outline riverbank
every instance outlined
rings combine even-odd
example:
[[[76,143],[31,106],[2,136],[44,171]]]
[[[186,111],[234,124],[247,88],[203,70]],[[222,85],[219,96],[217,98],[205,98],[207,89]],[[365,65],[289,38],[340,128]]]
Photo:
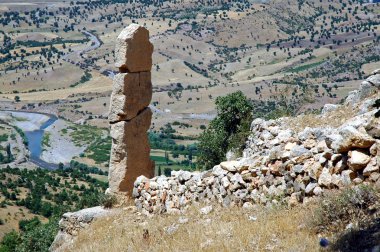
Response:
[[[79,146],[75,145],[70,137],[66,134],[62,133],[69,127],[68,122],[64,121],[65,120],[57,119],[53,124],[46,128],[45,133],[49,135],[47,144],[43,145],[43,150],[41,155],[41,159],[45,161],[45,162],[59,164],[60,163],[69,163],[75,156],[79,156],[83,152],[84,152],[87,146]]]
[[[40,129],[43,124],[48,121],[50,117],[48,115],[36,113],[23,112],[9,111],[0,111],[0,120],[2,120],[21,129],[23,131],[34,131]]]
[[[69,127],[69,122],[58,118],[54,115],[33,112],[17,111],[0,111],[0,120],[4,122],[8,125],[20,130],[24,133],[27,141],[27,146],[22,142],[19,132],[15,132],[16,137],[15,141],[11,141],[14,148],[24,150],[22,153],[17,155],[17,159],[11,163],[7,164],[13,167],[27,166],[32,168],[39,167],[47,169],[56,169],[59,163],[67,164],[76,156],[78,156],[85,150],[86,146],[76,146],[68,135],[61,133]]]

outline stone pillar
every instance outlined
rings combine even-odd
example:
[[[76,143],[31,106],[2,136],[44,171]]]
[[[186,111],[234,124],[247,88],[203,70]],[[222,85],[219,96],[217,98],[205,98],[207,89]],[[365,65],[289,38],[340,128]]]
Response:
[[[149,31],[143,27],[136,24],[132,24],[121,32],[117,39],[115,52],[116,60],[115,66],[119,68],[120,73],[114,76],[109,115],[109,120],[111,127],[112,147],[111,152],[109,172],[109,193],[114,194],[123,193],[132,194],[133,184],[136,178],[141,175],[151,178],[154,174],[154,162],[150,160],[150,149],[147,132],[151,124],[152,113],[149,107],[152,96],[152,89],[151,76],[153,45],[149,42]]]

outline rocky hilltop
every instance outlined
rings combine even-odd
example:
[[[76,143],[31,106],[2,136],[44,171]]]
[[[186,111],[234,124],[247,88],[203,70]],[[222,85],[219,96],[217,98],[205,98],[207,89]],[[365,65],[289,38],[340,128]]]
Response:
[[[202,172],[174,171],[171,177],[160,176],[150,179],[142,176],[137,179],[134,185],[133,195],[137,208],[145,214],[167,212],[174,213],[179,212],[195,201],[216,201],[225,206],[235,205],[250,206],[254,204],[276,204],[280,201],[285,201],[290,205],[301,203],[309,197],[322,195],[325,190],[336,188],[341,188],[364,183],[380,183],[380,120],[378,116],[380,79],[379,71],[375,71],[366,81],[362,82],[359,90],[350,93],[343,105],[326,104],[321,115],[314,116],[314,122],[324,126],[299,128],[305,116],[266,121],[262,119],[255,119],[251,125],[251,135],[241,158],[220,163],[211,170]],[[329,125],[333,122],[339,125],[335,127]]]
[[[195,202],[202,202],[206,204],[219,202],[222,206],[240,206],[251,209],[255,204],[266,205],[273,205],[286,203],[291,207],[322,195],[328,190],[345,188],[361,184],[380,184],[380,134],[379,103],[380,76],[379,71],[376,71],[362,83],[360,89],[349,94],[344,103],[340,105],[326,104],[320,115],[301,115],[297,117],[266,121],[262,119],[255,119],[251,125],[252,133],[247,142],[247,147],[240,158],[223,162],[214,166],[212,170],[199,172],[173,171],[170,177],[160,176],[150,179],[140,175],[135,182],[132,195],[138,212],[149,216],[160,213],[181,214]],[[87,211],[66,214],[60,223],[60,231],[50,250],[57,251],[62,250],[71,243],[80,230],[88,227],[93,220],[105,215],[110,215],[118,209],[108,210],[108,214],[98,207]],[[206,214],[213,209],[206,208],[200,209]],[[314,127],[303,127],[304,123]]]

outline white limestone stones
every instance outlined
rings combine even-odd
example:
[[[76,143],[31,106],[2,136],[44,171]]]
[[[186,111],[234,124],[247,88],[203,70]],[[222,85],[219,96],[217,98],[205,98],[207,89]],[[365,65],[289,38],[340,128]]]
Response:
[[[136,24],[132,24],[121,32],[117,39],[115,53],[116,57],[116,61],[115,66],[119,68],[123,72],[150,72],[152,67],[152,60],[153,46],[149,40],[149,31],[145,28]]]
[[[152,97],[152,93],[151,72],[153,47],[149,40],[149,32],[145,28],[135,24],[132,24],[123,30],[117,38],[116,47],[116,67],[119,67],[120,73],[114,77],[109,116],[109,121],[111,125],[111,130],[112,146],[109,171],[109,192],[113,194],[124,193],[131,195],[135,179],[141,175],[151,178],[154,174],[154,162],[150,160],[150,149],[147,132],[150,126],[151,122],[152,113],[149,107]]]

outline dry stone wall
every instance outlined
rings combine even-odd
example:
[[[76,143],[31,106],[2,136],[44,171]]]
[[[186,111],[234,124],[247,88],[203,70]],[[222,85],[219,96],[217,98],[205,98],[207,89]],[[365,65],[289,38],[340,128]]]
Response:
[[[275,204],[284,201],[291,205],[303,202],[307,197],[320,196],[328,189],[347,187],[367,183],[377,183],[380,187],[380,137],[379,133],[380,120],[373,115],[378,111],[373,105],[379,96],[359,102],[361,98],[353,97],[356,93],[360,95],[378,92],[380,85],[380,74],[374,73],[366,82],[371,81],[371,91],[365,90],[368,86],[363,84],[359,91],[348,97],[347,106],[358,106],[358,113],[339,127],[307,128],[298,133],[288,128],[285,118],[277,120],[266,121],[261,119],[254,120],[251,125],[252,134],[249,138],[242,158],[236,160],[223,162],[215,166],[212,170],[201,172],[173,171],[170,177],[161,176],[149,179],[141,175],[134,183],[133,195],[137,208],[146,214],[163,212],[176,213],[186,208],[195,201],[210,201],[218,202],[225,206],[235,205],[250,206],[257,203],[262,204]],[[333,113],[334,108],[330,107],[323,113]],[[321,114],[318,119],[323,121],[325,115]]]
[[[154,162],[150,160],[150,150],[147,132],[150,126],[151,122],[152,113],[149,107],[152,97],[152,91],[151,74],[153,46],[149,40],[149,31],[143,27],[136,24],[132,24],[123,30],[117,38],[115,53],[116,57],[116,67],[118,67],[120,72],[114,77],[109,116],[109,120],[111,127],[112,147],[111,152],[109,174],[109,193],[131,193],[134,182],[138,176],[143,175],[151,178],[154,174]]]

